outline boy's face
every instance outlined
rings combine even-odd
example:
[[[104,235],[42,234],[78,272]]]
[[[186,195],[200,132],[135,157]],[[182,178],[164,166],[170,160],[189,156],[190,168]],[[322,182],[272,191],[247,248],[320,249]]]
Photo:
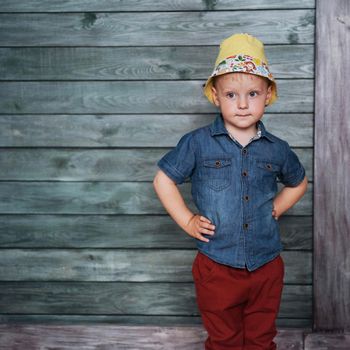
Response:
[[[265,107],[271,97],[271,88],[265,78],[251,74],[237,72],[235,73],[226,73],[215,78],[215,84],[212,88],[214,102],[217,107],[219,107],[224,120],[225,125],[229,132],[245,132],[251,134],[256,134],[256,122],[261,119],[264,113]]]

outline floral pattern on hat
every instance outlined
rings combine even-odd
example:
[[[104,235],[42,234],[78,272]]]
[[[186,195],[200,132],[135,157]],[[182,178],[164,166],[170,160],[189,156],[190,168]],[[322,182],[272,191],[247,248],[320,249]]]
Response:
[[[216,66],[211,76],[211,77],[231,72],[244,72],[261,76],[265,77],[274,82],[274,79],[268,68],[267,64],[261,60],[248,55],[240,54],[235,54],[237,55],[230,56],[225,59]]]

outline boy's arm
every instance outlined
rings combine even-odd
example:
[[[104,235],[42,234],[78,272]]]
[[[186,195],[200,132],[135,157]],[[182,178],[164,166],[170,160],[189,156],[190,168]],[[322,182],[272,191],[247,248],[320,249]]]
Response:
[[[158,170],[158,171],[153,181],[153,185],[156,192],[161,202],[166,210],[169,214],[180,227],[185,230],[190,220],[194,215],[186,205],[180,192],[177,187],[176,183],[165,174],[162,170]]]
[[[209,239],[203,236],[202,234],[206,234],[213,235],[215,227],[209,219],[199,214],[192,213],[185,203],[176,183],[160,169],[158,171],[153,181],[154,188],[161,202],[166,210],[176,223],[187,233],[191,236],[205,242],[209,242]]]
[[[294,187],[290,187],[286,186],[282,189],[274,199],[273,204],[274,209],[273,212],[273,216],[277,219],[286,211],[290,208],[301,199],[301,198],[305,193],[307,189],[308,181],[306,175],[302,182],[298,185]]]

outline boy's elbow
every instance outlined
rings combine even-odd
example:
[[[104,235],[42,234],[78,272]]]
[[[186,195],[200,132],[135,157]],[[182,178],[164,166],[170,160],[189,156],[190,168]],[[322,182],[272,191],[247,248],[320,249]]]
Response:
[[[158,185],[162,183],[162,184],[166,183],[175,184],[175,182],[170,178],[160,169],[159,169],[156,174],[153,180],[153,185],[155,189]]]
[[[153,180],[153,187],[156,188],[159,183],[161,180],[160,181],[161,174],[161,170],[158,170],[158,171],[155,176]]]
[[[308,179],[306,175],[305,176],[303,180],[299,185],[299,186],[302,190],[304,194],[307,190],[308,184]]]

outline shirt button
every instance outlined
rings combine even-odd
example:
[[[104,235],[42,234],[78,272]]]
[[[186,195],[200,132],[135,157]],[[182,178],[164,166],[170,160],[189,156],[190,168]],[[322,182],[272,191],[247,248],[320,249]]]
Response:
[[[220,160],[216,160],[215,162],[215,166],[218,167],[220,167],[221,164]]]
[[[247,202],[249,200],[249,196],[247,195],[245,195],[244,198]]]
[[[242,152],[244,154],[248,153],[247,152],[247,149],[243,149]]]
[[[243,227],[245,228],[243,229],[248,229],[248,225],[249,227],[248,223],[244,223]]]
[[[248,175],[247,171],[243,171],[242,175],[246,177]]]

